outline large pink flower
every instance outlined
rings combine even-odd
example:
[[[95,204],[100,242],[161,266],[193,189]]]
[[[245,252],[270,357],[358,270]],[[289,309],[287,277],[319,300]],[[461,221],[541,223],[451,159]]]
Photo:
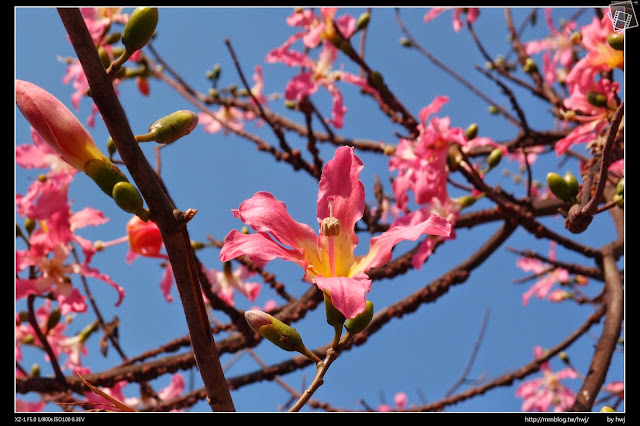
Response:
[[[549,407],[553,405],[553,411],[558,412],[565,411],[572,406],[575,400],[575,396],[572,390],[563,385],[559,380],[578,377],[576,371],[570,368],[566,368],[556,372],[551,369],[548,360],[540,365],[540,370],[543,374],[543,377],[530,380],[525,382],[518,387],[515,395],[524,399],[522,407],[522,411],[533,411],[544,412],[549,411]],[[534,348],[534,355],[536,358],[541,356],[545,353],[539,345]]]
[[[304,281],[316,284],[320,289],[330,294],[334,306],[348,318],[352,318],[365,309],[366,293],[370,290],[371,282],[365,273],[371,268],[384,265],[391,260],[393,247],[402,240],[416,240],[423,234],[428,233],[448,237],[452,226],[444,219],[434,215],[422,222],[411,226],[397,226],[378,236],[371,239],[369,253],[356,257],[353,250],[359,242],[354,230],[356,222],[362,218],[365,205],[364,187],[358,178],[364,164],[355,154],[352,147],[341,147],[336,150],[334,158],[325,165],[319,185],[317,204],[317,216],[321,234],[316,234],[310,226],[296,222],[288,213],[285,204],[277,200],[269,192],[258,192],[250,199],[243,202],[238,209],[233,209],[233,214],[254,229],[258,233],[246,234],[233,230],[226,236],[224,245],[220,253],[220,260],[225,262],[244,254],[261,266],[278,257],[296,263],[304,270]]]

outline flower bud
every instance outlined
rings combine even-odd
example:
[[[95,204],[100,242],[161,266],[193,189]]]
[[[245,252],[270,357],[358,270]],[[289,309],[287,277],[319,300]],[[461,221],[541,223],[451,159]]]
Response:
[[[373,303],[370,301],[366,301],[365,310],[353,318],[346,321],[345,326],[350,333],[355,334],[362,332],[368,326],[372,319],[373,315]]]
[[[159,119],[149,127],[149,134],[136,136],[136,140],[139,142],[154,141],[161,144],[169,144],[189,134],[197,125],[199,118],[196,113],[188,110],[180,110]]]
[[[140,49],[146,45],[154,34],[158,21],[158,9],[150,7],[138,7],[130,15],[127,23],[124,28],[122,35],[122,42],[130,54]]]
[[[558,356],[562,362],[568,365],[570,365],[570,360],[566,352],[563,351],[559,353]]]
[[[576,178],[571,172],[567,171],[564,176],[564,181],[566,182],[569,196],[573,199],[577,196],[579,189],[579,184]]]
[[[494,148],[490,153],[487,159],[488,164],[490,169],[492,169],[497,166],[500,162],[502,157],[502,150],[499,148]]]
[[[569,188],[566,181],[558,174],[550,171],[547,175],[547,184],[552,193],[559,199],[566,202],[570,201]]]
[[[594,106],[599,107],[605,107],[607,103],[607,100],[605,95],[601,93],[593,91],[590,91],[586,93],[586,98],[589,103]]]
[[[377,89],[382,88],[384,84],[384,79],[381,73],[377,71],[372,71],[370,75],[370,81],[372,86]]]
[[[356,28],[354,32],[357,32],[366,28],[368,25],[370,21],[370,14],[369,12],[365,12],[361,14],[357,20],[356,24]]]
[[[59,308],[54,308],[50,313],[47,322],[47,326],[46,331],[53,329],[59,322],[61,317],[61,312]]]
[[[112,197],[118,206],[126,212],[135,214],[139,216],[144,220],[148,217],[143,207],[143,201],[138,189],[128,182],[118,182],[113,187]]]
[[[38,86],[24,80],[16,80],[16,104],[25,118],[42,138],[69,164],[80,171],[85,171],[86,164],[92,160],[98,160],[109,161],[96,145],[92,137],[86,129],[69,109],[51,94]]]
[[[36,221],[30,218],[26,218],[24,224],[25,229],[29,235],[30,234],[31,234],[35,228],[36,226]]]
[[[527,73],[531,73],[536,71],[538,69],[537,65],[533,59],[529,57],[530,58],[527,58],[523,66],[523,71]]]
[[[400,39],[400,42],[401,46],[407,47],[411,47],[413,46],[412,42],[408,39],[403,37],[403,38]]]
[[[601,412],[614,412],[616,411],[612,408],[608,406],[603,406],[600,411]]]
[[[285,324],[274,317],[264,312],[257,310],[249,310],[245,312],[245,318],[252,329],[277,346],[287,351],[291,351],[304,352],[306,349],[298,332],[293,328]]]
[[[624,50],[624,33],[612,33],[607,37],[607,41],[610,46],[615,50],[622,51]]]
[[[120,182],[128,182],[128,180],[118,167],[105,158],[104,160],[92,160],[87,163],[85,168],[85,172],[107,195],[112,196],[114,186]]]
[[[338,310],[334,306],[331,300],[330,296],[327,292],[323,292],[324,298],[326,314],[327,323],[335,328],[341,328],[344,323],[346,319],[344,315]]]
[[[110,136],[107,141],[107,151],[110,157],[111,157],[117,152],[117,148],[116,148],[112,138]]]
[[[499,113],[499,110],[497,106],[495,105],[490,105],[488,109],[489,113],[494,115]]]
[[[111,58],[108,53],[104,46],[99,46],[97,50],[101,61],[106,70],[110,65],[111,63]]]
[[[616,191],[617,195],[623,196],[624,194],[624,177],[622,177],[618,182],[616,186]]]
[[[31,376],[34,378],[39,378],[40,376],[40,368],[38,364],[36,363],[35,362],[32,366],[31,371]]]
[[[471,123],[467,128],[465,132],[465,137],[466,135],[467,140],[471,140],[475,138],[477,136],[478,132],[478,124],[476,123]]]
[[[477,200],[474,196],[470,195],[465,195],[456,199],[457,203],[459,204],[461,209],[464,208],[468,207],[473,205]]]

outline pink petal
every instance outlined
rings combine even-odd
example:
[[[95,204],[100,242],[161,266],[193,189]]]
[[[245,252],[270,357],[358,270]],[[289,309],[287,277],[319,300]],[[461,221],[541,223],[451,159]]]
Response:
[[[366,293],[370,291],[371,282],[365,274],[359,273],[351,278],[345,277],[326,277],[318,276],[315,278],[316,284],[321,290],[330,292],[332,304],[347,318],[353,318],[358,314],[364,311],[366,306]]]
[[[290,247],[296,252],[301,253],[301,249],[309,246],[313,246],[317,245],[317,237],[314,231],[308,225],[299,223],[291,218],[284,203],[274,198],[273,195],[267,192],[257,192],[252,198],[243,202],[237,210],[233,210],[234,216],[239,218],[246,224],[256,231],[262,233],[268,233],[283,245]]]
[[[429,233],[427,234],[449,237],[451,232],[451,224],[445,219],[436,215],[432,215],[426,220],[418,224],[411,226],[396,226],[390,229],[379,236],[372,238],[370,242],[370,250],[367,255],[357,257],[355,263],[351,269],[352,273],[359,272],[365,272],[372,268],[384,265],[390,261],[392,256],[392,250],[395,245],[404,240],[416,241],[422,234]]]

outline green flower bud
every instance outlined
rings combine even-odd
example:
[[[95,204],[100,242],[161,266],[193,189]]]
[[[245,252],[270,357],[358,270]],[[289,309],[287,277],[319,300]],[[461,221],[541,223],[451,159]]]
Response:
[[[381,73],[377,71],[373,71],[370,75],[370,79],[371,85],[375,88],[381,88],[384,84],[384,79]]]
[[[456,199],[457,203],[459,204],[461,208],[465,208],[471,206],[477,201],[476,197],[475,197],[471,195],[465,195]]]
[[[497,166],[500,162],[502,157],[502,150],[499,148],[494,148],[490,153],[487,159],[488,164],[491,169],[492,169]]]
[[[624,33],[612,33],[607,37],[607,41],[610,46],[615,50],[619,51],[623,51],[624,49]]]
[[[117,32],[112,32],[114,33],[110,33],[106,38],[104,42],[104,44],[109,45],[115,44],[121,40],[121,33]]]
[[[586,93],[586,98],[589,103],[594,106],[599,107],[605,107],[607,104],[607,100],[605,95],[601,93],[593,91],[590,91]]]
[[[345,326],[350,333],[355,334],[362,332],[368,326],[372,319],[373,315],[373,303],[370,301],[366,301],[366,306],[364,311],[353,318],[346,321]]]
[[[35,228],[36,226],[36,221],[32,219],[28,218],[26,218],[24,224],[25,229],[29,235],[30,234],[31,234]]]
[[[576,178],[573,174],[568,171],[567,171],[564,176],[564,180],[567,184],[568,189],[568,193],[571,198],[575,198],[577,196],[579,189],[579,184]]]
[[[326,314],[327,323],[335,328],[341,328],[344,323],[346,319],[344,315],[338,310],[334,306],[331,300],[330,295],[325,292],[323,292],[324,298]]]
[[[22,344],[33,344],[35,341],[35,336],[33,336],[33,334],[28,333],[30,334],[25,335],[22,340]]]
[[[50,313],[47,322],[47,331],[52,329],[59,323],[61,316],[61,312],[59,308],[54,308]]]
[[[357,32],[366,28],[368,25],[370,21],[370,14],[369,12],[365,12],[361,14],[357,20],[356,24],[356,28],[354,32]]]
[[[467,140],[471,140],[475,138],[477,136],[478,132],[478,124],[476,123],[471,123],[467,128],[465,132],[465,133]]]
[[[264,312],[257,310],[249,310],[245,312],[245,318],[252,329],[277,346],[287,351],[295,351],[304,353],[306,349],[298,332],[293,328],[280,321],[274,317]]]
[[[527,58],[523,66],[523,71],[527,73],[531,73],[536,71],[538,69],[537,65],[533,59],[529,57],[530,58]]]
[[[608,406],[603,406],[600,411],[601,412],[614,412],[616,411],[612,408]]]
[[[118,206],[123,210],[129,213],[146,216],[144,212],[142,197],[137,189],[133,185],[128,182],[118,182],[113,187],[112,197]],[[140,218],[144,220],[143,217]]]
[[[114,143],[112,138],[110,136],[107,141],[107,151],[110,157],[112,157],[117,151],[117,150]]]
[[[401,38],[400,41],[401,46],[408,47],[412,47],[413,45],[411,41],[409,39],[405,38]]]
[[[169,144],[189,134],[197,125],[199,117],[196,113],[188,110],[180,110],[159,119],[149,127],[149,133],[144,135],[136,135],[136,141],[141,142],[154,141],[161,144]]]
[[[624,177],[622,177],[618,182],[616,186],[616,191],[617,195],[623,196],[624,194]],[[25,221],[25,225],[26,227],[26,223]]]
[[[567,356],[566,352],[560,352],[558,355],[561,361],[569,366],[570,362],[568,355]]]
[[[619,207],[624,208],[624,198],[623,196],[619,194],[615,194],[612,199]]]
[[[110,66],[111,62],[111,58],[106,50],[103,46],[99,46],[97,50],[101,61],[105,69],[106,69]]]
[[[488,109],[489,113],[494,115],[499,113],[499,109],[498,107],[494,105],[490,105]]]
[[[547,184],[552,193],[560,200],[568,202],[571,198],[569,192],[569,188],[566,181],[558,174],[550,171],[547,175]]]
[[[98,185],[107,195],[112,196],[114,186],[119,182],[128,182],[128,180],[124,174],[119,170],[120,169],[108,160],[102,160],[97,159],[91,160],[85,165],[85,172],[91,179],[95,181]]]
[[[146,45],[154,34],[158,21],[158,9],[150,7],[137,7],[131,14],[127,23],[124,28],[122,35],[122,42],[130,54],[140,49]]]
[[[32,366],[31,371],[31,376],[34,378],[39,378],[40,376],[40,368],[38,364],[34,363]]]

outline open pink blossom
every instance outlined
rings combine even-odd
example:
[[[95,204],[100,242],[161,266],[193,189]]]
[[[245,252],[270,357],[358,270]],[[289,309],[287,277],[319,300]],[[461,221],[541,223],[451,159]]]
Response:
[[[575,400],[575,395],[573,391],[565,386],[560,381],[564,379],[577,378],[578,376],[577,372],[571,368],[567,368],[554,372],[549,365],[549,360],[540,365],[540,370],[544,377],[532,379],[521,384],[516,390],[516,396],[524,399],[522,406],[522,411],[528,411],[547,412],[551,406],[554,412],[560,412],[567,411],[573,404]],[[534,357],[538,358],[544,354],[543,349],[539,346],[534,347]]]
[[[334,158],[326,163],[319,184],[317,203],[317,214],[320,236],[316,234],[310,226],[296,222],[287,212],[286,205],[267,192],[259,192],[231,212],[257,232],[252,234],[244,234],[234,229],[227,235],[219,259],[224,262],[245,254],[260,266],[276,258],[295,262],[304,270],[304,281],[315,284],[330,295],[334,306],[348,318],[352,318],[365,309],[366,293],[370,291],[371,282],[365,273],[371,268],[384,265],[391,260],[393,247],[402,240],[415,240],[425,233],[447,236],[451,233],[451,225],[444,219],[435,215],[416,225],[395,227],[382,234],[371,239],[369,253],[355,257],[354,250],[358,243],[354,228],[363,215],[365,204],[364,186],[358,178],[364,163],[355,155],[353,147],[341,147],[336,150]]]
[[[613,25],[610,18],[605,14],[600,18],[594,17],[591,23],[581,28],[581,39],[583,47],[587,50],[586,56],[579,61],[578,68],[585,66],[601,71],[608,71],[617,68],[624,71],[624,51],[615,50],[609,44],[607,40],[608,36],[614,33]]]
[[[578,113],[573,114],[573,120],[579,123],[568,135],[556,142],[555,149],[557,155],[561,155],[570,147],[579,143],[587,143],[594,140],[608,128],[610,119],[617,107],[616,97],[620,88],[620,84],[604,78],[599,78],[598,68],[584,67],[580,69],[576,65],[566,80],[571,95],[563,101],[565,108]],[[604,105],[598,106],[589,101],[589,97],[595,94],[601,95],[604,100]],[[575,72],[578,68],[581,72]]]
[[[425,15],[423,19],[426,24],[435,18],[448,9],[453,9],[453,27],[456,32],[458,32],[463,28],[463,23],[460,17],[463,13],[467,15],[467,22],[472,23],[476,21],[479,15],[479,8],[460,8],[438,7],[431,8]]]
[[[545,8],[544,12],[547,25],[550,35],[540,40],[536,40],[525,43],[525,50],[528,55],[543,53],[543,70],[546,81],[550,84],[555,83],[557,76],[557,70],[559,66],[563,67],[561,72],[564,72],[572,66],[574,54],[575,46],[571,39],[573,32],[577,29],[577,25],[575,21],[569,21],[564,24],[561,31],[557,29],[551,16],[552,8]]]
[[[516,265],[523,270],[527,272],[532,272],[538,276],[538,281],[531,286],[523,295],[522,301],[524,306],[528,305],[530,299],[534,294],[540,299],[544,299],[550,291],[554,284],[559,283],[566,283],[569,279],[569,273],[565,268],[555,267],[538,259],[527,257],[522,257],[517,260]],[[550,261],[555,261],[555,241],[551,241],[548,257]]]
[[[366,92],[374,96],[378,94],[377,90],[370,86],[366,80],[354,74],[341,70],[332,70],[333,64],[337,60],[338,49],[331,43],[329,31],[333,28],[333,17],[335,13],[335,8],[322,8],[323,20],[316,19],[314,14],[302,12],[300,17],[289,21],[308,29],[308,32],[303,32],[293,35],[281,46],[270,51],[265,58],[266,63],[273,63],[280,62],[290,67],[299,66],[304,70],[292,78],[285,88],[285,99],[292,101],[299,101],[315,93],[320,87],[324,87],[329,93],[332,99],[332,118],[325,120],[337,128],[342,128],[347,109],[344,103],[342,94],[335,83],[341,81],[356,85]],[[306,47],[322,46],[318,59],[314,60],[305,53],[292,50],[292,44],[302,38]],[[355,29],[355,20],[350,16],[349,19],[336,20],[335,25],[344,37],[348,39]]]
[[[205,272],[211,284],[212,291],[218,295],[222,300],[230,306],[235,306],[234,299],[234,292],[238,291],[246,297],[250,302],[254,302],[258,295],[261,289],[261,285],[256,282],[247,281],[247,279],[255,275],[257,272],[252,272],[242,264],[232,271],[230,262],[224,262],[223,271],[212,269],[206,270]]]
[[[185,386],[185,382],[183,377],[180,373],[172,374],[170,383],[165,387],[161,389],[157,392],[157,399],[151,396],[140,397],[125,397],[124,390],[129,383],[125,380],[118,381],[110,388],[101,387],[100,390],[110,397],[115,399],[133,409],[143,411],[153,407],[162,402],[168,402],[178,397],[183,393]],[[119,411],[112,403],[102,396],[90,391],[84,392],[85,401],[92,403],[95,408],[102,409],[109,411]]]
[[[118,293],[117,307],[124,297],[124,290],[107,275],[90,266],[89,263],[95,251],[91,242],[75,234],[76,230],[88,225],[98,225],[107,221],[101,212],[90,208],[71,214],[67,206],[51,214],[47,220],[41,221],[41,226],[30,235],[28,250],[16,250],[16,269],[18,273],[30,267],[36,267],[40,274],[33,278],[16,278],[16,298],[20,299],[32,294],[42,295],[52,290],[59,303],[63,314],[70,312],[84,312],[87,308],[85,301],[79,290],[73,287],[70,276],[76,274],[101,280],[112,286]],[[86,259],[82,264],[75,261],[68,262],[71,252],[71,245],[75,241],[82,249]]]

